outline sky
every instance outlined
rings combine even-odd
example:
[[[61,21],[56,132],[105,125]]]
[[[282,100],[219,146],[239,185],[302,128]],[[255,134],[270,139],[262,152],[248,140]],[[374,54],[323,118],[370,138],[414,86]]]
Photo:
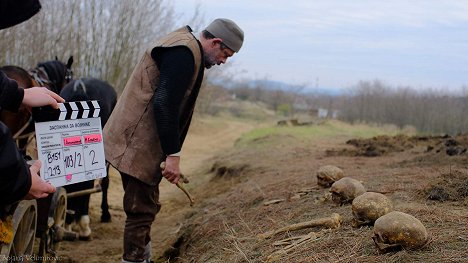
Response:
[[[377,79],[390,86],[410,86],[416,89],[446,89],[455,90],[468,85],[468,0],[387,0],[262,0],[175,0],[173,2],[176,12],[185,17],[192,17],[198,3],[207,23],[218,17],[228,18],[234,21],[244,30],[245,36],[244,44],[240,52],[227,61],[231,65],[226,69],[234,74],[239,79],[266,79],[291,84],[325,88],[349,88],[362,81],[372,81]],[[204,28],[193,28],[199,32]]]

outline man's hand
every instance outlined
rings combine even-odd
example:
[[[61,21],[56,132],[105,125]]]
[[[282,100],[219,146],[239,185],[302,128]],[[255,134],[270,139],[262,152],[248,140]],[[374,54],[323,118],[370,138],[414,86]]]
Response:
[[[165,167],[162,172],[162,175],[170,182],[174,184],[178,184],[180,177],[180,167],[179,165],[180,161],[180,157],[178,156],[168,156],[166,159],[165,163]]]
[[[28,194],[26,195],[25,199],[35,199],[47,197],[50,193],[54,193],[56,190],[56,188],[48,183],[47,183],[40,178],[39,173],[41,167],[41,163],[39,160],[34,162],[34,163],[30,168],[31,177],[32,181],[32,184]]]
[[[31,87],[33,88],[24,89],[24,95],[22,103],[24,105],[29,109],[32,107],[38,107],[43,106],[50,105],[57,110],[59,107],[57,103],[60,102],[64,102],[65,100],[57,94],[51,91],[44,87]]]

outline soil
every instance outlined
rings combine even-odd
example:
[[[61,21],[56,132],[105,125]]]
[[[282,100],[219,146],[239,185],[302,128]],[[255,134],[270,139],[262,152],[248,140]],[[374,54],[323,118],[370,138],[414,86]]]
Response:
[[[253,123],[231,121],[220,124],[209,120],[197,124],[191,131],[183,150],[182,171],[190,178],[189,191],[196,197],[196,204],[191,208],[181,190],[166,182],[160,185],[162,209],[154,222],[152,232],[153,260],[157,262],[466,262],[468,251],[468,155],[468,136],[462,135],[454,137],[446,136],[421,137],[399,136],[380,136],[368,139],[345,137],[303,137],[291,135],[270,135],[234,145],[241,134],[255,127]],[[336,205],[329,198],[329,189],[318,187],[315,173],[321,165],[335,165],[342,169],[345,175],[360,180],[367,190],[382,193],[392,200],[395,210],[411,214],[423,223],[430,235],[429,243],[417,250],[406,250],[380,254],[375,247],[372,238],[373,233],[372,226],[352,228],[351,205]],[[122,190],[118,173],[113,170],[109,197],[112,217],[112,223],[100,223],[99,194],[92,195],[91,210],[93,241],[62,242],[59,254],[64,262],[119,262],[122,251],[122,235],[125,217],[122,208]],[[322,229],[318,227],[278,234],[269,239],[261,239],[258,235],[289,225],[319,218],[329,217],[334,213],[340,214],[343,220],[340,229]],[[312,232],[314,237],[284,253],[279,252],[281,247],[273,243],[289,238],[304,236]]]

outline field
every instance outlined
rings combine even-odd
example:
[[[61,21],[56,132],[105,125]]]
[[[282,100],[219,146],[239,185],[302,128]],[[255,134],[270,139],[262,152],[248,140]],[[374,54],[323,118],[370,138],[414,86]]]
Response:
[[[386,128],[344,124],[336,120],[301,126],[278,126],[272,121],[257,122],[230,118],[199,118],[191,130],[183,150],[182,171],[190,178],[189,191],[196,197],[196,203],[192,208],[180,190],[165,181],[161,186],[162,209],[152,227],[153,261],[158,262],[448,262],[466,262],[468,255],[468,173],[466,148],[468,144],[463,135],[458,137],[399,135],[401,131]],[[372,241],[373,227],[352,228],[351,205],[338,206],[329,199],[328,190],[317,186],[316,171],[322,164],[339,166],[347,176],[360,180],[368,191],[381,192],[392,200],[395,210],[413,215],[423,223],[430,235],[429,242],[421,249],[379,254]],[[118,172],[111,172],[110,200],[112,223],[99,223],[99,193],[92,196],[91,214],[93,233],[93,241],[62,242],[60,253],[63,262],[119,262],[121,256],[123,228],[125,218],[122,208],[122,190]],[[333,213],[339,213],[344,220],[340,228],[328,230],[313,228],[279,234],[269,239],[260,239],[258,235],[284,226],[317,218],[328,217]],[[273,244],[287,238],[303,236],[311,232],[317,237],[295,246],[286,253],[277,252],[281,247]]]

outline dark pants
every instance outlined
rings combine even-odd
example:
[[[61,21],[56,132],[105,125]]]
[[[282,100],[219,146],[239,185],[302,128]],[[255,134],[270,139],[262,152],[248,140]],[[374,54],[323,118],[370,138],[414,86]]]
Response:
[[[125,192],[123,202],[124,210],[127,216],[125,224],[124,235],[124,249],[123,260],[139,262],[147,259],[145,256],[145,248],[151,239],[150,235],[151,227],[156,215],[159,211],[161,207],[159,200],[159,191],[158,186],[152,186],[124,173],[121,173],[123,187]]]

